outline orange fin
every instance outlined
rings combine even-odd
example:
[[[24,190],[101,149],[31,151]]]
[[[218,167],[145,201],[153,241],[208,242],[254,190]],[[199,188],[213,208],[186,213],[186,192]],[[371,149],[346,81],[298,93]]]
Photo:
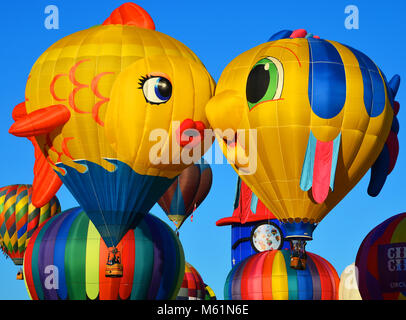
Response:
[[[39,208],[43,206],[51,200],[55,195],[63,183],[47,161],[38,144],[34,137],[30,137],[29,139],[32,143],[34,147],[35,153],[34,176],[32,197],[31,201],[35,207]]]
[[[23,118],[27,115],[26,109],[25,102],[23,102],[15,106],[12,112],[12,118],[15,120],[13,121],[17,121]]]
[[[138,27],[148,29],[155,30],[155,25],[150,15],[142,8],[134,3],[129,2],[123,4],[112,12],[109,18],[104,21],[103,25],[134,25]]]
[[[22,107],[18,104],[18,108],[15,114],[17,117],[21,117],[9,128],[9,133],[19,137],[27,137],[36,136],[48,133],[52,131],[58,127],[63,125],[69,120],[70,116],[70,111],[66,106],[62,105],[54,105],[41,109],[32,112],[22,117],[21,112]]]

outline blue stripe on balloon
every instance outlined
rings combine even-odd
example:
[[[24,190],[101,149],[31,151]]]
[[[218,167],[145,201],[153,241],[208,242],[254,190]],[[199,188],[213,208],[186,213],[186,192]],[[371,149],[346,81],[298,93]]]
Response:
[[[321,300],[322,295],[321,294],[321,289],[322,291],[321,284],[320,275],[318,271],[316,266],[313,261],[309,256],[306,263],[307,265],[306,269],[309,270],[309,273],[312,284],[312,300]]]
[[[301,300],[312,300],[313,298],[313,287],[312,276],[310,272],[310,269],[308,267],[304,270],[297,270],[298,293],[298,299]]]
[[[341,131],[338,136],[334,139],[333,143],[333,147],[332,164],[330,176],[330,187],[333,192],[334,190],[334,186],[336,169],[337,165],[338,157],[341,141]]]
[[[168,292],[173,291],[174,286],[174,281],[177,281],[177,277],[176,252],[177,248],[175,247],[176,243],[175,241],[168,241],[170,236],[169,230],[165,226],[165,225],[158,220],[154,220],[157,230],[156,230],[159,234],[164,236],[164,241],[162,241],[163,249],[163,259],[166,263],[164,268],[163,268],[161,277],[162,279],[156,296],[156,300],[160,300],[167,299],[168,295]]]
[[[334,45],[325,40],[312,38],[308,38],[309,48],[309,73],[308,96],[313,112],[318,116],[324,119],[330,119],[338,115],[344,106],[346,99],[346,78],[344,66],[340,55]]]
[[[17,232],[17,238],[19,239],[24,235],[27,230],[27,223],[25,223]]]
[[[55,243],[54,254],[54,265],[58,268],[59,274],[59,287],[57,290],[58,297],[63,300],[68,300],[68,290],[66,281],[65,270],[65,252],[66,244],[68,240],[68,235],[72,224],[78,215],[82,210],[79,206],[66,211],[60,215],[60,219],[64,219],[59,229]],[[70,257],[70,259],[74,259],[74,257]]]
[[[186,214],[185,209],[184,200],[183,198],[181,188],[180,190],[179,179],[177,182],[177,186],[171,201],[170,206],[170,213],[173,215],[184,215]]]
[[[256,211],[258,202],[258,198],[253,192],[252,194],[250,208],[254,215],[255,213],[256,215]]]
[[[374,63],[370,58],[363,53],[351,47],[346,46],[354,55],[358,61],[362,76],[364,91],[364,102],[366,110],[371,117],[375,117],[380,115],[383,111],[385,106],[386,100],[384,80],[380,74],[378,67]]]
[[[313,179],[314,162],[315,156],[315,152],[317,143],[317,139],[314,136],[311,131],[310,131],[308,143],[306,151],[305,158],[303,163],[300,182],[300,186],[303,191],[307,191],[312,187]]]

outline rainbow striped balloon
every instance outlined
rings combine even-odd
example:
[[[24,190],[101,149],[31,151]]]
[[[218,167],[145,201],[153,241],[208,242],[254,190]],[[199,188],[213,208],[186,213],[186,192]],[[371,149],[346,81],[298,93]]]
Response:
[[[136,228],[128,232],[119,243],[117,247],[121,253],[123,268],[123,278],[105,278],[105,266],[107,261],[108,249],[97,230],[84,211],[79,207],[70,209],[51,219],[40,229],[36,231],[28,245],[24,261],[24,272],[27,289],[32,299],[37,300],[128,300],[145,300],[174,299],[179,290],[184,274],[185,267],[183,248],[177,236],[169,226],[151,214],[146,215]],[[49,280],[57,274],[57,279]],[[56,282],[59,286],[49,285]]]
[[[49,218],[61,212],[61,208],[58,200],[55,196],[47,204],[40,208],[36,208],[31,202],[32,191],[32,185],[18,184],[0,188],[0,236],[2,239],[2,249],[13,261],[17,265],[22,265],[25,250],[28,242],[35,230]]]
[[[229,274],[226,280],[224,291],[225,300],[338,300],[339,277],[333,266],[326,260],[318,255],[307,252],[308,256],[306,270],[295,270],[290,267],[290,250],[273,250],[266,251],[250,256],[235,266]]]
[[[386,220],[370,231],[363,241],[358,251],[355,264],[358,272],[358,285],[361,296],[363,300],[406,300],[406,213],[401,213]]]
[[[206,291],[206,286],[202,278],[195,268],[190,264],[186,262],[185,265],[185,272],[182,284],[177,296],[175,300],[205,300]]]

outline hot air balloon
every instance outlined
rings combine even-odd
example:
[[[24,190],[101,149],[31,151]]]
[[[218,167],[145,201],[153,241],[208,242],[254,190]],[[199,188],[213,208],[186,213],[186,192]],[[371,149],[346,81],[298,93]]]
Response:
[[[342,273],[340,277],[339,292],[339,300],[362,300],[358,287],[358,274],[357,269],[354,262],[352,264],[346,267]]]
[[[122,254],[123,274],[121,278],[106,277],[104,270],[105,263],[108,258],[109,250],[95,227],[81,208],[77,207],[65,211],[50,220],[40,229],[35,232],[27,248],[24,264],[24,270],[27,289],[32,299],[37,300],[147,300],[175,299],[183,279],[185,267],[183,248],[176,234],[163,222],[151,214],[146,215],[139,224],[137,228],[129,231],[120,242],[117,247]]]
[[[315,254],[308,253],[308,262],[304,270],[295,270],[290,267],[290,254],[289,250],[270,250],[253,255],[247,258],[233,268],[228,275],[226,281],[224,289],[224,294],[225,300],[338,300],[339,277],[333,266],[325,259]]]
[[[186,262],[185,265],[185,272],[182,284],[177,295],[176,300],[205,300],[206,292],[206,286],[202,278],[195,268],[190,264]]]
[[[31,185],[18,184],[7,186],[0,188],[0,234],[2,241],[2,249],[12,260],[16,266],[23,265],[23,260],[27,245],[35,230],[39,227],[49,218],[61,212],[61,208],[58,200],[55,195],[50,201],[40,208],[36,208],[31,201],[32,193],[32,189]],[[18,279],[21,279],[23,273],[18,273]]]
[[[313,231],[318,224],[362,178],[381,153],[393,122],[395,98],[399,82],[398,75],[388,82],[380,69],[362,52],[334,41],[324,40],[301,29],[294,31],[282,31],[271,37],[270,41],[246,51],[230,62],[219,79],[215,95],[206,106],[206,113],[223,153],[243,180],[265,205],[284,225],[292,249],[292,268],[303,268],[306,262],[305,246],[307,240],[312,240]]]
[[[27,115],[20,118],[11,126],[9,132],[20,137],[34,137],[46,159],[89,217],[114,255],[118,253],[116,247],[124,235],[140,221],[184,169],[200,159],[211,143],[203,143],[203,132],[208,126],[204,107],[214,91],[214,81],[196,55],[182,43],[155,30],[154,22],[145,10],[133,3],[125,3],[114,11],[102,24],[67,36],[54,44],[41,55],[32,68],[27,83],[25,104]],[[117,273],[123,267],[117,264]]]
[[[355,263],[358,275],[357,279],[358,283],[359,291],[363,300],[402,300],[406,299],[406,213],[401,213],[386,220],[370,231],[363,241],[358,251]]]
[[[193,213],[206,197],[210,190],[212,183],[212,171],[209,164],[202,159],[201,161],[187,168],[179,175],[168,189],[159,200],[158,203],[165,212],[168,217],[176,226],[178,230],[187,218]]]
[[[204,300],[217,300],[217,298],[214,292],[210,286],[206,285],[205,286],[205,296]]]

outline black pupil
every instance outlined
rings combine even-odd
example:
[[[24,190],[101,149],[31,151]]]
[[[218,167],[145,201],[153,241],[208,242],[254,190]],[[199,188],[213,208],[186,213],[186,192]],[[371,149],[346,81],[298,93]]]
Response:
[[[265,64],[259,64],[254,67],[251,71],[249,75],[247,80],[246,93],[247,101],[251,103],[256,103],[262,99],[265,95],[267,91],[269,85],[270,79],[269,71],[265,69]]]
[[[159,93],[162,97],[167,98],[171,96],[172,90],[172,86],[170,82],[165,78],[160,78],[160,79],[157,84]]]

